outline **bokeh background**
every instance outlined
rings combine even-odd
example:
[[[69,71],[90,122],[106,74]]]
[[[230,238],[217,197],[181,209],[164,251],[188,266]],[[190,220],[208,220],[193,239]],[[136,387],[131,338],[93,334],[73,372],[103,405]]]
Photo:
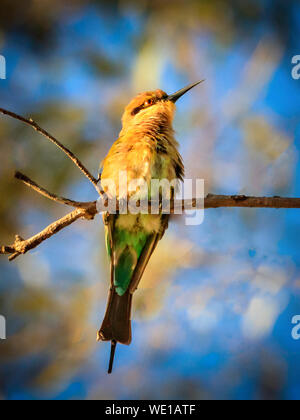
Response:
[[[213,209],[205,211],[205,222],[199,226],[185,226],[183,218],[176,217],[155,253],[135,298],[133,316],[133,342],[131,346],[118,346],[114,375],[106,375],[110,345],[94,341],[104,313],[108,284],[108,262],[105,253],[101,216],[93,222],[80,221],[49,240],[33,252],[9,264],[3,255],[0,260],[0,313],[6,317],[8,339],[0,342],[0,399],[300,399],[300,342],[291,339],[292,317],[300,313],[300,210],[244,209]],[[207,81],[178,102],[175,126],[188,177],[204,178],[206,193],[300,196],[300,81],[291,77],[291,58],[300,52],[300,8],[297,0],[189,0],[91,1],[25,0],[21,2],[2,0],[0,15],[0,52],[7,59],[7,80],[0,80],[0,106],[32,118],[73,150],[95,175],[101,161],[118,135],[122,110],[132,96],[143,90],[161,88],[169,93],[204,77]],[[80,200],[95,199],[95,191],[66,157],[45,139],[20,123],[0,116],[0,244],[11,244],[16,233],[29,237],[70,210],[37,195],[13,179],[14,169],[20,170],[51,191]]]

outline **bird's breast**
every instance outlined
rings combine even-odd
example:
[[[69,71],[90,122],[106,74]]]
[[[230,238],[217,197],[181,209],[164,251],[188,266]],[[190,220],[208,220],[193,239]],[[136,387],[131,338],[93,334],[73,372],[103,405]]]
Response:
[[[176,147],[166,140],[160,138],[159,141],[150,137],[145,137],[140,139],[129,138],[125,140],[115,142],[103,163],[103,169],[101,178],[102,188],[110,197],[127,198],[140,192],[140,199],[148,196],[151,188],[151,183],[152,179],[161,180],[165,179],[170,181],[176,178],[176,153],[179,157]],[[147,194],[141,187],[141,185],[148,188]],[[126,184],[127,188],[126,197],[124,186]]]

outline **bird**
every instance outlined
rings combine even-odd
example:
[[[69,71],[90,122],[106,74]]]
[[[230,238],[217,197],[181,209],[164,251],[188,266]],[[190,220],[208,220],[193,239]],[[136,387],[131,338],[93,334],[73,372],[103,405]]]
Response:
[[[114,143],[100,166],[100,180],[102,191],[110,199],[115,199],[120,202],[137,194],[139,199],[148,199],[151,195],[151,181],[154,179],[171,181],[175,179],[180,183],[184,176],[184,167],[182,158],[178,150],[179,144],[175,139],[172,124],[175,112],[175,102],[191,89],[200,84],[202,80],[185,87],[170,95],[160,89],[141,93],[132,99],[126,107],[122,117],[122,128],[118,138]],[[111,341],[111,348],[108,373],[112,372],[115,353],[117,343],[128,345],[132,342],[131,318],[132,297],[140,282],[148,262],[156,247],[167,229],[170,215],[164,214],[160,211],[156,214],[112,213],[108,211],[103,213],[103,220],[105,228],[105,239],[107,251],[110,261],[110,285],[107,306],[103,322],[97,336],[98,341]],[[127,178],[127,186],[134,180],[142,181],[148,187],[147,191],[137,185],[136,189],[120,188],[120,175],[125,173]],[[173,198],[176,192],[173,187],[168,198]]]

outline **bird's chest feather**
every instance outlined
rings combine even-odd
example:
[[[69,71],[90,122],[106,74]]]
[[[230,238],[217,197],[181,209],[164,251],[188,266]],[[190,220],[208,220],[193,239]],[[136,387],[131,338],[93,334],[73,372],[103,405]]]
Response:
[[[152,179],[158,179],[160,180],[166,178],[171,180],[175,174],[171,159],[166,148],[162,151],[158,146],[157,142],[150,139],[144,139],[144,140],[135,142],[128,151],[126,158],[126,167],[128,179],[130,181],[137,178],[144,179],[149,185]]]
[[[156,179],[160,180],[165,179],[171,181],[176,177],[176,173],[174,163],[172,159],[172,148],[166,144],[161,148],[162,141],[159,142],[150,138],[144,138],[139,140],[129,140],[125,142],[117,141],[112,147],[108,155],[103,163],[103,170],[102,175],[103,189],[111,196],[116,196],[121,199],[121,192],[120,183],[127,183],[128,196],[135,194],[140,188],[141,183],[144,183],[149,190],[151,184],[151,180]],[[106,187],[107,180],[109,181]]]

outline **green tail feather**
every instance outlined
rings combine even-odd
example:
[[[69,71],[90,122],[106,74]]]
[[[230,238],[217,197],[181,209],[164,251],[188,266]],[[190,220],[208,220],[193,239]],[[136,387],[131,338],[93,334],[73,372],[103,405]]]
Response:
[[[119,226],[115,223],[117,216],[110,215],[107,219],[106,228],[106,234],[107,250],[111,260],[111,284],[108,302],[104,319],[98,334],[98,339],[104,341],[113,341],[125,344],[130,344],[131,340],[131,313],[132,297],[134,292],[137,288],[149,260],[158,242],[161,238],[168,224],[168,215],[162,217],[162,227],[160,232],[154,233],[147,232],[141,226],[130,230]]]

